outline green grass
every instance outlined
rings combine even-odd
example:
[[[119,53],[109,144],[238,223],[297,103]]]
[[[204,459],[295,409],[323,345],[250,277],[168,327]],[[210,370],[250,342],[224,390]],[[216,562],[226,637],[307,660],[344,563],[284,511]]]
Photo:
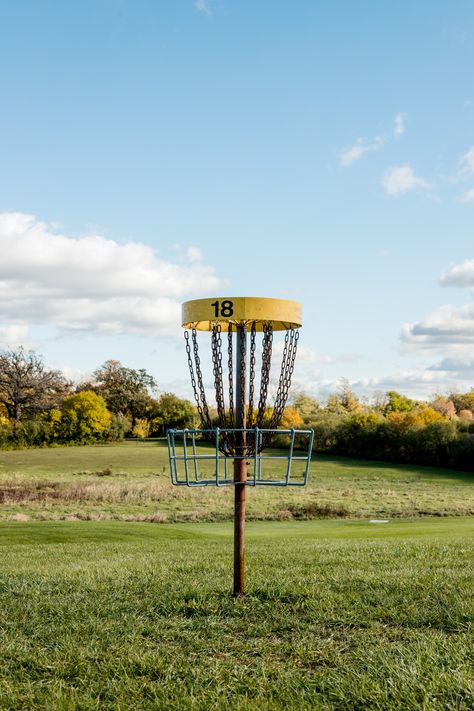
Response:
[[[163,442],[127,442],[122,444],[84,447],[66,447],[0,452],[0,520],[114,519],[118,520],[170,522],[229,520],[233,510],[231,489],[172,487],[169,481],[167,450]],[[310,483],[305,489],[248,489],[248,515],[250,519],[284,520],[325,517],[396,517],[468,515],[474,513],[474,477],[467,473],[425,467],[403,466],[317,455],[311,466]]]
[[[248,489],[247,596],[236,600],[230,596],[232,563],[232,490],[172,488],[168,476],[167,452],[161,441],[115,445],[0,452],[0,709],[116,709],[190,709],[285,710],[315,709],[466,710],[474,707],[472,679],[472,620],[473,518],[473,477],[461,472],[318,456],[313,463],[309,486],[304,489]],[[389,524],[368,523],[369,518],[388,518]],[[168,522],[165,526],[140,521]]]
[[[39,521],[0,523],[0,709],[181,709],[263,709],[378,709],[419,710],[473,709],[474,701],[472,682],[472,599],[473,529],[472,518],[398,519],[384,525],[358,520],[253,522],[248,525],[247,552],[247,597],[235,600],[231,597],[232,539],[230,522],[158,525],[141,523]]]

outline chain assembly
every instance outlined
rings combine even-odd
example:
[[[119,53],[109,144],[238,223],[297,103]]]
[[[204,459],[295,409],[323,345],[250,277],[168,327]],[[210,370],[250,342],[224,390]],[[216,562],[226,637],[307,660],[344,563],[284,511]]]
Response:
[[[270,417],[266,416],[273,345],[273,326],[271,322],[264,323],[261,350],[260,380],[258,398],[256,404],[257,340],[256,322],[251,323],[249,332],[248,365],[247,364],[247,328],[244,323],[240,326],[229,324],[227,332],[227,373],[229,400],[227,410],[224,393],[224,376],[222,344],[222,325],[214,321],[211,331],[211,345],[214,383],[218,420],[220,429],[244,429],[251,430],[255,427],[262,429],[277,429],[281,421],[287,401],[295,363],[299,334],[298,329],[286,330],[277,389],[272,412]],[[206,398],[200,361],[196,328],[191,328],[191,338],[187,329],[184,333],[187,357],[194,397],[202,429],[212,429],[211,418]],[[236,453],[237,439],[234,434],[226,432],[221,438],[220,449],[224,455],[231,457]],[[245,455],[251,456],[255,454],[256,442],[250,431],[243,446]],[[271,434],[265,434],[258,443],[258,454],[271,442]],[[238,334],[237,328],[241,329],[237,342],[241,345],[238,352],[234,354],[234,339]],[[237,422],[236,412],[241,413],[241,417]],[[240,437],[238,449],[242,448]],[[248,390],[248,403],[246,400]]]

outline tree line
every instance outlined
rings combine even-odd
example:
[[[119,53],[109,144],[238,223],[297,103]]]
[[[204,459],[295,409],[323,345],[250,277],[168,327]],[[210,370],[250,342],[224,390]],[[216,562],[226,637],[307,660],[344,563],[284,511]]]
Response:
[[[126,367],[116,360],[108,360],[94,372],[91,380],[74,386],[60,371],[47,368],[41,357],[33,352],[21,348],[0,353],[0,448],[74,443],[81,444],[104,441],[117,441],[126,436],[140,437],[163,436],[169,427],[191,427],[195,420],[195,409],[189,401],[181,399],[171,393],[165,393],[156,398],[157,384],[154,378],[143,369],[134,369]]]
[[[161,437],[171,428],[199,427],[196,409],[192,403],[171,393],[157,394],[157,381],[144,369],[127,368],[117,360],[109,360],[95,370],[90,380],[74,386],[60,371],[47,368],[41,357],[32,351],[19,348],[0,353],[0,448],[117,441],[126,437]],[[338,390],[323,403],[303,392],[296,394],[284,412],[280,428],[311,428],[315,430],[314,445],[316,451],[361,458],[447,467],[474,472],[474,391],[436,395],[429,401],[415,400],[395,391],[389,391],[376,397],[373,402],[362,402],[353,392],[347,380],[342,379]],[[286,444],[285,436],[281,435],[274,444]],[[267,414],[267,425],[271,418],[270,407]],[[211,413],[217,426],[217,413]]]
[[[389,391],[376,397],[373,403],[362,403],[353,392],[348,382],[343,380],[338,392],[334,394],[323,404],[303,393],[299,393],[292,402],[292,408],[300,415],[302,425],[314,429],[314,447],[316,451],[358,458],[444,467],[467,471],[474,471],[474,388],[465,393],[436,394],[430,401],[415,400],[394,391]]]

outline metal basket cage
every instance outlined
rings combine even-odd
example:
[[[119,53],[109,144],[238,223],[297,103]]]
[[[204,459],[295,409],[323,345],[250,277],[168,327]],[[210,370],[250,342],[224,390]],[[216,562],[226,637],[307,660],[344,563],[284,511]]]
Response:
[[[314,430],[286,429],[259,429],[214,428],[216,429],[170,429],[167,434],[171,480],[173,485],[195,487],[236,485],[233,474],[233,460],[245,460],[247,464],[247,473],[246,486],[303,486],[307,483],[314,436]],[[251,452],[243,450],[242,454],[226,454],[224,443],[234,437],[239,437],[244,441]],[[284,451],[275,444],[273,449],[262,452],[261,444],[275,437],[285,437]]]

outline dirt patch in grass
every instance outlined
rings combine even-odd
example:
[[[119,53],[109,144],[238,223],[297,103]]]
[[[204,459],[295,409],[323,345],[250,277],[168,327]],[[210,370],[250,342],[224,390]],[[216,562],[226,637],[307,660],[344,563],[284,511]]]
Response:
[[[349,510],[343,506],[334,506],[329,504],[321,505],[315,502],[310,503],[300,504],[294,505],[292,504],[288,506],[287,512],[280,512],[283,514],[283,518],[289,518],[289,516],[284,513],[289,513],[292,518],[306,520],[322,518],[346,518],[351,515]]]
[[[87,470],[75,472],[72,474],[75,476],[91,476],[98,477],[121,476],[126,476],[126,473],[119,473],[115,472],[109,467],[100,470],[94,471],[89,471]]]

